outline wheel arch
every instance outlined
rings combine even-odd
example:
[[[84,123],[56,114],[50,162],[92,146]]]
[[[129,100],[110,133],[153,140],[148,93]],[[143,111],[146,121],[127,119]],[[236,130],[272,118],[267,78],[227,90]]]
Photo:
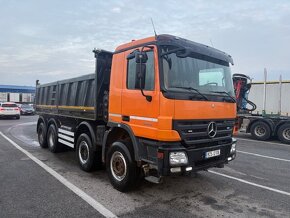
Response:
[[[54,124],[57,129],[60,127],[60,126],[56,119],[54,118],[50,118],[47,123],[47,127],[49,127],[49,125]]]
[[[105,162],[107,152],[109,147],[117,140],[130,140],[131,144],[132,142],[134,157],[135,161],[140,161],[138,145],[137,140],[132,130],[129,126],[125,124],[109,122],[108,125],[111,128],[105,132],[104,138],[102,146],[102,161]]]
[[[91,138],[94,150],[96,150],[96,138],[95,134],[96,130],[95,127],[93,127],[90,123],[86,121],[82,121],[81,123],[76,126],[75,137],[75,144],[76,144],[78,137],[83,133],[88,133],[89,137]]]
[[[39,116],[37,123],[36,130],[38,133],[38,130],[40,123],[44,123],[45,125],[46,130],[47,128],[47,123],[46,119],[42,116]]]

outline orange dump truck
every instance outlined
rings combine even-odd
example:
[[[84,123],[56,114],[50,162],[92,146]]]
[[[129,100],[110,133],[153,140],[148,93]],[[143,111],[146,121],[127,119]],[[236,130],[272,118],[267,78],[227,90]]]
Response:
[[[105,164],[110,181],[115,188],[121,191],[126,191],[135,186],[138,179],[144,177],[149,181],[157,183],[161,181],[162,177],[174,174],[188,174],[213,167],[222,167],[236,157],[236,141],[233,137],[236,114],[236,104],[230,67],[233,62],[231,56],[219,50],[181,38],[169,35],[160,35],[133,41],[116,48],[115,53],[102,50],[94,50],[96,61],[96,73],[74,78],[41,85],[37,83],[36,96],[36,110],[39,115],[37,130],[40,145],[44,148],[48,147],[51,152],[60,152],[65,145],[74,149],[81,168],[86,171],[90,171]]]

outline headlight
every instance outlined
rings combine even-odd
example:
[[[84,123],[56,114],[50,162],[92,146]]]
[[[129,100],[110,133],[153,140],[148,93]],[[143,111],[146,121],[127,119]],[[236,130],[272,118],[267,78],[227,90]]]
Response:
[[[232,154],[236,152],[236,143],[233,143],[231,147],[230,153]]]
[[[180,165],[184,165],[188,164],[188,160],[187,156],[185,152],[170,152],[169,157],[169,161],[171,166]]]

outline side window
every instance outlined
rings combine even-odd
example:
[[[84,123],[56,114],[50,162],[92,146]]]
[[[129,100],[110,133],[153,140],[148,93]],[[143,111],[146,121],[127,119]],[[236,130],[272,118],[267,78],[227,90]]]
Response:
[[[155,76],[154,69],[154,52],[152,51],[148,51],[147,53],[148,59],[146,65],[145,84],[144,90],[154,90],[154,74]],[[139,89],[140,86],[138,78],[136,76],[136,64],[135,59],[130,59],[128,60],[127,71],[127,88],[130,89]]]

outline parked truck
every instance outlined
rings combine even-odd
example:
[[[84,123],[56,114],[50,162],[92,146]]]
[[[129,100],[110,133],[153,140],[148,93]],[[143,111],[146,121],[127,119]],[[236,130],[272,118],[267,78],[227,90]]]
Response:
[[[169,35],[159,35],[153,37],[137,40],[121,45],[113,52],[102,50],[93,50],[96,60],[95,73],[71,79],[64,80],[41,85],[37,81],[36,94],[36,110],[39,115],[37,130],[40,146],[54,152],[62,151],[63,146],[68,146],[74,149],[80,166],[84,171],[90,171],[105,164],[110,181],[115,188],[121,191],[126,191],[133,187],[141,177],[145,177],[149,181],[157,183],[161,182],[162,177],[177,174],[188,174],[213,167],[222,167],[236,157],[236,140],[232,137],[235,132],[236,105],[230,67],[233,62],[231,56],[219,50],[181,38]]]
[[[273,137],[277,137],[282,143],[290,144],[290,116],[281,115],[281,111],[276,114],[268,114],[266,110],[265,111],[266,95],[267,83],[265,78],[264,85],[264,91],[262,96],[264,108],[262,113],[254,113],[256,109],[256,104],[248,99],[248,95],[250,91],[251,87],[251,80],[249,76],[241,74],[234,74],[233,79],[236,96],[238,116],[237,117],[239,129],[243,132],[250,133],[253,138],[259,140],[266,141]],[[281,98],[281,91],[280,93],[280,100]],[[274,96],[278,98],[278,96]]]

